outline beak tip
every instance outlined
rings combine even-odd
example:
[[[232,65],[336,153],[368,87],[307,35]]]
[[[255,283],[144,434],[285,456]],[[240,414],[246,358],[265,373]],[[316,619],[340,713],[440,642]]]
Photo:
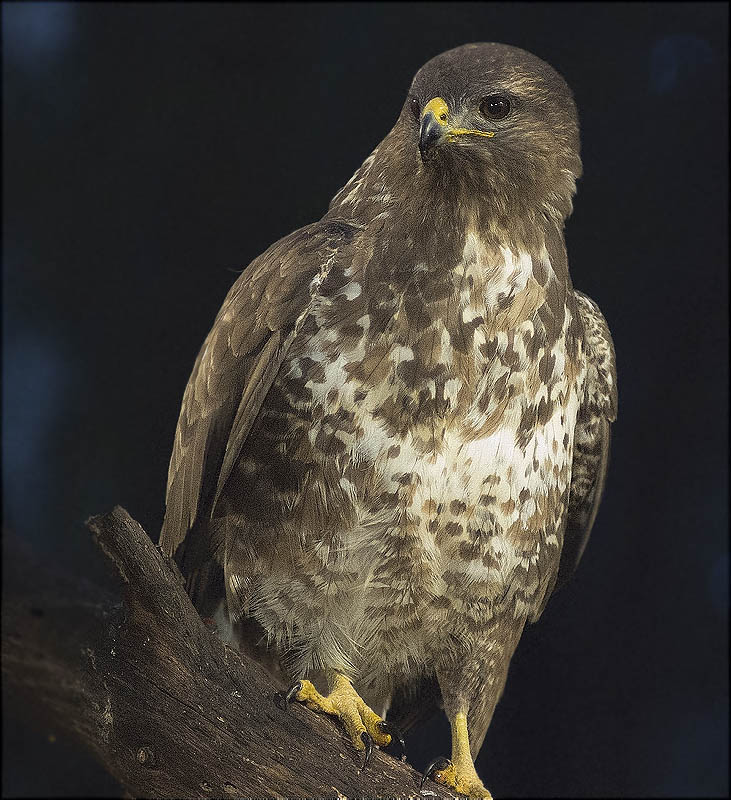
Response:
[[[428,159],[430,153],[436,144],[441,140],[443,133],[443,127],[438,121],[432,112],[428,112],[422,119],[421,124],[419,142],[419,149],[423,163]]]

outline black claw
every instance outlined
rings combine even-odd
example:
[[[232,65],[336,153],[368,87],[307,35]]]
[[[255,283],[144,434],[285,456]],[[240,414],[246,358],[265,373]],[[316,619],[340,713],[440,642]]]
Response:
[[[423,774],[420,786],[421,789],[427,780],[431,778],[434,772],[443,770],[450,766],[452,763],[449,759],[439,756],[430,762]]]
[[[296,694],[302,689],[302,685],[301,681],[298,681],[290,687],[286,692],[278,692],[274,695],[275,703],[280,709],[287,711],[289,703],[293,702]]]
[[[303,686],[302,681],[298,681],[290,687],[285,696],[287,703],[293,702],[295,697],[298,692],[302,690]]]
[[[365,731],[363,731],[360,737],[365,747],[365,755],[363,763],[361,769],[365,769],[367,766],[370,760],[373,748],[373,740],[371,736]]]
[[[384,720],[381,720],[376,726],[380,732],[391,736],[391,744],[398,743],[399,754],[398,757],[401,761],[406,761],[406,754],[404,737],[399,729],[391,723]]]

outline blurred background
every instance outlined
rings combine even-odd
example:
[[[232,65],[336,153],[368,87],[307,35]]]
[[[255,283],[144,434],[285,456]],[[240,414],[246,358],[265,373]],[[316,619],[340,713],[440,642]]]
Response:
[[[557,67],[574,90],[581,118],[585,173],[566,232],[573,283],[598,301],[612,328],[619,366],[620,403],[607,490],[587,553],[573,583],[553,599],[539,624],[527,630],[512,664],[510,680],[476,765],[495,796],[621,797],[728,796],[728,128],[728,5],[723,3],[579,4],[74,4],[4,2],[2,6],[3,154],[3,525],[50,564],[103,582],[108,574],[82,521],[120,502],[156,540],[163,516],[167,466],[182,393],[199,346],[237,272],[276,239],[324,214],[329,201],[394,123],[414,72],[434,54],[468,41],[502,41],[528,49]],[[32,728],[27,712],[5,691],[3,796],[120,796],[120,787],[61,732]],[[437,717],[411,737],[409,758],[417,767],[448,750],[448,725]]]

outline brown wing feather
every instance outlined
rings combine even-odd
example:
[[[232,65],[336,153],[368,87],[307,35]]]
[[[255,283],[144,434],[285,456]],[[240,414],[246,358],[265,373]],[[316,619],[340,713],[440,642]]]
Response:
[[[609,458],[611,434],[609,422],[605,416],[597,420],[598,431],[589,452],[582,452],[579,446],[574,459],[575,469],[593,473],[594,478],[584,494],[574,489],[575,484],[572,479],[572,491],[555,589],[561,588],[571,576],[579,564],[592,530],[603,494]]]
[[[559,567],[542,605],[531,621],[539,619],[552,592],[565,584],[577,567],[589,538],[603,494],[609,459],[611,435],[611,424],[617,417],[617,388],[614,346],[607,324],[597,305],[583,293],[575,291],[577,306],[584,329],[584,346],[587,362],[587,379],[576,425],[569,504]]]
[[[556,585],[561,586],[573,574],[582,556],[591,532],[604,491],[610,450],[611,424],[617,417],[617,388],[615,350],[607,323],[597,305],[587,296],[577,291],[575,295],[584,330],[584,342],[588,367],[584,399],[580,408],[576,431],[570,500],[561,559]]]
[[[339,244],[351,240],[357,229],[344,223],[331,221],[317,223],[298,230],[273,245],[244,271],[230,290],[199,353],[184,394],[169,469],[166,499],[166,512],[159,543],[169,555],[175,555],[191,588],[202,591],[207,580],[197,572],[215,555],[218,543],[208,525],[219,494],[229,476],[252,425],[310,305],[314,292],[335,258]]]

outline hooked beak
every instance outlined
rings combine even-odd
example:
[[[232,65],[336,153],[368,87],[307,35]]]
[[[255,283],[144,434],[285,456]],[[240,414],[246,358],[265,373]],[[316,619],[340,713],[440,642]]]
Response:
[[[419,146],[422,161],[426,160],[431,150],[444,136],[445,132],[448,128],[448,106],[441,97],[435,97],[427,103],[422,112],[420,129]]]
[[[459,136],[474,136],[490,138],[495,135],[495,131],[486,131],[470,128],[453,127],[450,123],[450,112],[446,102],[440,97],[435,97],[428,102],[422,111],[420,129],[419,145],[422,161],[425,162],[436,145],[445,140],[450,143],[456,141]]]

